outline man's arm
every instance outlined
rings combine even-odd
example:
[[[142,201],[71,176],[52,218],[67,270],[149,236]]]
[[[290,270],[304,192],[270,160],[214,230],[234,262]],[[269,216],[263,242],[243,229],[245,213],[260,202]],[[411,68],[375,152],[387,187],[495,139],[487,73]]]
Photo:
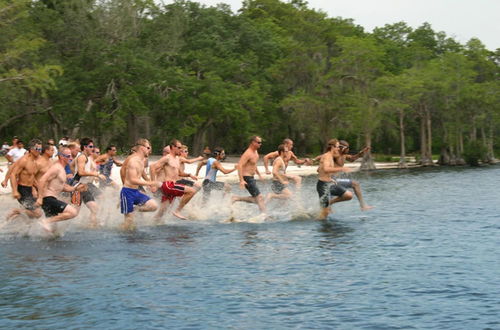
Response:
[[[273,159],[277,157],[278,157],[279,154],[278,151],[274,151],[269,153],[264,156],[263,161],[265,169],[265,173],[267,174],[271,174],[271,172],[269,170],[268,165],[269,159]]]
[[[302,165],[310,161],[308,158],[304,159],[305,160],[298,159],[296,155],[291,151],[290,150],[291,155],[290,159],[296,164],[298,165]]]
[[[207,164],[207,160],[205,159],[204,159],[197,164],[196,174],[194,175],[198,176],[200,171],[203,166]]]
[[[243,167],[248,161],[249,157],[247,152],[245,152],[241,157],[237,165],[239,181],[240,188],[242,188],[242,190],[245,186],[245,182],[243,176]]]
[[[113,161],[116,166],[120,167],[124,164],[123,163],[119,161],[114,157],[112,157]]]
[[[128,180],[130,184],[135,185],[150,186],[154,184],[153,180],[150,181],[143,178],[144,171],[140,172],[141,164],[141,160],[137,159],[132,159],[134,160],[131,160],[128,167],[129,167],[127,172]]]
[[[95,161],[96,164],[102,164],[106,162],[107,160],[108,155],[107,154],[103,154],[99,156],[98,156],[96,160]]]
[[[154,163],[150,165],[150,171],[151,181],[153,181],[155,180],[160,169],[167,164],[168,164],[170,158],[168,157],[171,155],[168,155],[164,156]]]
[[[10,175],[10,180],[12,189],[12,193],[14,198],[19,199],[20,195],[18,191],[18,182],[17,178],[18,176],[24,168],[26,166],[27,158],[23,157],[22,159],[18,160],[17,164]]]
[[[345,159],[346,159],[351,162],[353,162],[364,155],[367,152],[371,149],[370,147],[366,147],[364,148],[356,154],[354,155],[345,155]]]
[[[351,172],[351,169],[346,167],[335,167],[335,165],[333,159],[333,158],[328,157],[324,166],[323,169],[324,172],[327,173],[331,174],[339,172]]]
[[[195,162],[200,161],[204,159],[203,156],[200,156],[196,158],[189,159],[182,157],[180,157],[180,161],[183,163],[191,164]]]
[[[234,172],[236,169],[237,171],[237,165],[232,169],[225,169],[219,161],[215,161],[212,166],[219,170],[224,174],[228,174]]]

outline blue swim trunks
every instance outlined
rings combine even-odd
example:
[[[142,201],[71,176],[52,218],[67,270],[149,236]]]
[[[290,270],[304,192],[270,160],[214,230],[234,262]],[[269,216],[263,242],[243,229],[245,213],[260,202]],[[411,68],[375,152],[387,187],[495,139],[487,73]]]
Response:
[[[134,211],[134,205],[144,205],[150,198],[150,197],[142,193],[137,189],[123,187],[120,193],[120,197],[121,213],[126,214],[130,213]]]

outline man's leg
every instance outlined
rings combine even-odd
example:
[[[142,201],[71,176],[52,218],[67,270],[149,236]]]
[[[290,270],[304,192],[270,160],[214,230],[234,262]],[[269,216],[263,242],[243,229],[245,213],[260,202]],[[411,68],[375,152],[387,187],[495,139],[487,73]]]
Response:
[[[73,218],[77,216],[78,214],[78,210],[74,207],[70,205],[67,205],[62,212],[52,217],[41,220],[40,223],[44,229],[48,232],[53,233],[54,231],[52,224],[56,222],[68,220]]]
[[[182,219],[186,220],[187,218],[184,216],[180,214],[180,212],[184,207],[192,198],[196,193],[198,190],[194,188],[186,186],[184,188],[184,194],[182,197],[178,207],[173,213],[173,215]]]
[[[89,209],[91,213],[90,216],[90,224],[89,224],[91,228],[96,228],[98,225],[97,218],[97,214],[99,210],[99,208],[96,202],[94,201],[90,201],[86,203],[87,208]]]
[[[353,195],[350,191],[345,191],[341,196],[337,196],[333,198],[329,201],[329,205],[333,205],[332,204],[345,201],[350,200],[352,199]]]
[[[353,180],[352,182],[352,186],[355,194],[359,202],[361,210],[364,211],[372,209],[373,207],[366,204],[363,198],[361,188],[359,182]]]

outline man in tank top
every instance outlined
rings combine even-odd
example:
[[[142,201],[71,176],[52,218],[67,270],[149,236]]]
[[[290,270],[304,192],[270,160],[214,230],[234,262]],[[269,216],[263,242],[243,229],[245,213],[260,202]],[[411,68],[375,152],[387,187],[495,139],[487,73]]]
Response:
[[[221,182],[216,180],[217,172],[220,170],[222,173],[227,174],[231,173],[238,169],[237,168],[236,164],[233,169],[227,169],[222,166],[221,162],[225,157],[225,153],[224,149],[220,147],[216,147],[212,153],[211,157],[207,159],[206,164],[206,174],[203,183],[203,202],[207,201],[212,191],[216,190],[228,192],[230,191],[230,187],[227,183]]]

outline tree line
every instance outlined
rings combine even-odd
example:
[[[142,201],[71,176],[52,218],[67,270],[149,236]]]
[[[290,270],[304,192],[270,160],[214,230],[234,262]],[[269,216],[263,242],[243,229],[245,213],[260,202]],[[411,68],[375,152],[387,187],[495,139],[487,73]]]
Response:
[[[378,153],[400,154],[403,168],[407,154],[415,154],[422,164],[432,164],[432,154],[439,154],[441,164],[461,164],[467,161],[494,162],[500,123],[499,49],[490,51],[477,38],[462,44],[426,23],[414,29],[403,22],[377,27],[370,34],[350,19],[330,17],[323,12],[309,8],[306,1],[246,0],[238,12],[234,14],[226,4],[208,7],[189,1],[179,1],[165,6],[150,0],[0,0],[0,135],[4,140],[11,136],[50,138],[91,136],[98,145],[115,144],[126,149],[139,137],[148,137],[157,151],[175,136],[191,146],[196,154],[206,145],[222,145],[229,152],[239,152],[246,146],[248,136],[256,134],[264,138],[263,151],[271,151],[286,137],[293,138],[298,154],[321,152],[332,137],[348,140],[356,147],[370,146]],[[370,152],[363,158],[363,168],[374,168],[373,157]]]

